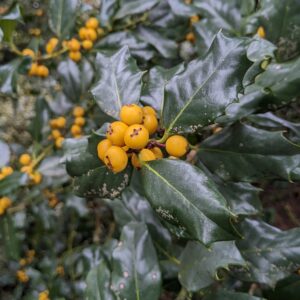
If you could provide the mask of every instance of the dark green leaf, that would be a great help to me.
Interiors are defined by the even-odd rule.
[[[299,145],[294,144],[283,136],[283,132],[280,131],[274,132],[258,129],[248,125],[240,124],[235,125],[224,129],[219,133],[208,138],[201,145],[198,157],[210,171],[227,181],[229,180],[236,181],[254,181],[265,178],[282,178],[290,181],[299,179],[300,155],[300,149]]]
[[[141,300],[155,300],[159,299],[161,284],[161,274],[155,250],[146,226],[142,223],[132,222],[123,228],[120,240],[118,247],[113,250],[112,270],[112,289],[117,296],[122,299]]]
[[[0,154],[1,152],[0,161],[0,168],[8,163],[10,159],[10,149],[8,145],[4,142],[1,139],[0,142]]]
[[[96,61],[98,78],[98,82],[94,86],[91,91],[99,107],[107,114],[117,119],[119,118],[119,112],[121,107],[126,104],[132,103],[136,103],[139,101],[141,90],[141,80],[143,72],[139,71],[135,61],[131,56],[128,47],[125,46],[115,54],[111,55],[107,55],[100,53],[97,54]]]
[[[0,195],[7,195],[15,191],[22,186],[23,186],[26,184],[27,180],[27,175],[14,171],[11,175],[4,178],[5,179],[0,180]]]
[[[179,279],[182,285],[189,291],[195,292],[209,286],[219,279],[218,276],[218,269],[222,268],[228,270],[230,265],[235,265],[244,266],[247,264],[236,247],[234,241],[227,241],[225,242],[221,242],[213,243],[210,249],[209,249],[197,242],[189,242],[181,255],[181,261],[179,273]]]
[[[230,224],[230,218],[234,215],[230,211],[224,198],[218,191],[214,183],[205,175],[203,171],[183,161],[169,160],[165,159],[145,164],[142,170],[145,192],[149,201],[159,215],[165,220],[179,228],[193,239],[199,240],[205,244],[209,244],[215,241],[225,240],[229,240],[234,238],[232,226]]]
[[[118,8],[118,1],[116,0],[102,0],[101,2],[100,15],[101,25],[107,27],[111,27],[111,21],[116,12]]]
[[[78,0],[50,0],[49,7],[49,26],[53,33],[62,39],[69,37],[72,31],[75,24],[76,18],[76,9],[78,8],[79,2]]]
[[[188,64],[185,71],[173,77],[166,86],[165,98],[163,108],[163,121],[164,125],[167,129],[167,133],[171,131],[177,132],[188,131],[194,132],[198,129],[214,122],[217,117],[224,114],[226,106],[233,102],[242,86],[242,79],[245,72],[250,65],[246,57],[245,39],[238,39],[225,37],[222,33],[218,33],[210,49],[203,60],[197,59]],[[218,86],[217,90],[214,86]]]
[[[265,298],[255,297],[244,293],[234,292],[223,290],[219,290],[219,291],[204,297],[203,300],[244,300],[262,300]]]

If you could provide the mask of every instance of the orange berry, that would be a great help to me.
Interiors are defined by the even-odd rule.
[[[159,147],[155,147],[150,149],[154,154],[157,160],[158,159],[162,159],[163,157],[163,153]]]
[[[86,28],[88,28],[97,29],[99,25],[99,22],[97,18],[93,17],[92,17],[88,19],[85,24]]]
[[[109,127],[106,133],[106,137],[111,141],[113,145],[119,146],[123,146],[125,145],[124,138],[125,133],[128,128],[128,126],[124,123],[120,121],[115,121],[109,125]]]
[[[32,172],[32,166],[28,165],[29,166],[24,166],[19,170],[24,173],[31,174]]]
[[[142,108],[134,104],[123,105],[120,111],[120,120],[128,125],[139,124],[141,124],[143,120],[143,112]]]
[[[80,51],[70,51],[69,54],[69,58],[72,60],[76,62],[80,61],[82,56]]]
[[[24,56],[29,56],[33,58],[35,57],[35,53],[32,49],[26,48],[22,50],[23,57]]]
[[[33,183],[37,185],[37,184],[41,183],[42,179],[42,174],[39,172],[38,171],[34,172],[34,173],[30,175],[30,177]]]
[[[193,25],[193,23],[197,23],[200,19],[201,18],[197,15],[192,16],[190,17],[190,21]]]
[[[156,111],[150,106],[146,106],[141,109],[143,109],[143,113],[146,114],[151,114],[155,116],[156,116]]]
[[[139,154],[139,157],[140,161],[144,162],[149,161],[156,160],[156,156],[155,155],[151,150],[147,149],[142,149]]]
[[[196,39],[195,34],[193,32],[189,32],[186,36],[185,39],[190,42],[193,43],[195,43]]]
[[[82,26],[79,30],[79,36],[81,40],[86,40],[87,38],[87,28],[83,27]]]
[[[61,136],[61,132],[59,130],[55,129],[53,130],[52,130],[51,134],[54,139],[56,139],[60,137]]]
[[[261,38],[263,39],[267,36],[266,35],[264,27],[260,26],[259,27],[257,31],[257,35]]]
[[[66,119],[63,117],[58,117],[56,120],[56,126],[59,128],[64,128],[66,125]]]
[[[14,170],[13,169],[12,167],[8,166],[4,166],[3,168],[2,166],[1,172],[4,176],[8,176],[12,174]]]
[[[38,69],[39,67],[37,63],[32,63],[30,68],[28,72],[28,73],[30,76],[34,76],[38,75]]]
[[[75,124],[82,127],[83,126],[85,125],[85,118],[81,117],[76,117],[74,121],[74,125]]]
[[[138,154],[133,153],[131,157],[131,162],[133,166],[137,169],[140,169],[141,168],[141,164],[137,155]]]
[[[29,277],[28,276],[24,270],[18,270],[16,274],[18,281],[22,282],[20,283],[25,283],[29,281]]]
[[[152,114],[148,114],[144,115],[142,124],[144,125],[149,132],[150,135],[154,134],[157,130],[158,126],[158,121],[156,117]]]
[[[147,144],[149,140],[149,134],[148,130],[142,125],[137,124],[129,126],[125,133],[124,139],[125,143],[129,148],[136,149],[140,149],[144,148]]]
[[[79,106],[75,106],[77,107],[74,107],[73,112],[73,116],[76,117],[80,117],[84,116],[85,112],[84,108]]]
[[[77,52],[79,51],[81,47],[80,43],[77,39],[73,38],[69,41],[68,40],[68,44],[67,44],[70,51]]]
[[[97,34],[96,30],[91,28],[87,28],[86,35],[86,39],[88,40],[95,41],[97,38]]]
[[[75,124],[71,126],[71,130],[70,130],[72,135],[75,136],[81,134],[82,130],[81,127]]]
[[[128,158],[126,153],[121,147],[115,146],[111,146],[106,152],[105,154],[104,161],[105,164],[112,172],[117,173],[118,173],[122,171],[126,168],[128,162]]]
[[[22,154],[19,159],[19,163],[24,166],[26,166],[30,164],[31,162],[31,156],[29,154],[25,153],[26,154]]]
[[[45,66],[43,65],[39,65],[37,71],[37,75],[41,77],[45,77],[44,78],[48,77],[49,73],[49,69]]]
[[[82,43],[82,47],[86,50],[90,50],[93,46],[93,42],[90,40],[84,40]]]
[[[58,149],[62,147],[62,142],[63,144],[64,138],[62,137],[58,137],[55,141],[55,145],[57,149],[58,147]]]
[[[180,157],[184,155],[185,155],[188,150],[189,145],[187,140],[185,137],[178,135],[174,135],[167,139],[166,144],[166,151],[167,151],[169,155],[176,157]]]
[[[112,146],[112,142],[108,139],[103,139],[105,140],[100,141],[97,146],[97,150],[98,156],[100,160],[104,161],[105,154],[110,147]]]

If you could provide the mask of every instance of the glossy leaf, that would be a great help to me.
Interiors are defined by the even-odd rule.
[[[241,80],[249,65],[246,55],[245,44],[247,40],[225,37],[222,33],[218,33],[210,49],[204,58],[195,60],[189,63],[186,67],[185,71],[172,78],[166,86],[165,98],[163,108],[163,122],[168,132],[178,132],[187,131],[194,132],[198,129],[214,122],[217,117],[224,114],[226,106],[233,102],[237,95],[238,91],[242,89]],[[218,84],[218,89],[214,88]]]
[[[256,297],[245,293],[235,292],[223,290],[220,290],[204,297],[203,300],[233,300],[231,299],[238,300],[262,300],[265,298]]]
[[[225,242],[217,242],[212,244],[210,249],[209,249],[197,242],[189,242],[185,248],[180,258],[181,262],[179,272],[179,279],[182,285],[189,291],[195,292],[211,285],[218,279],[218,269],[222,268],[229,270],[229,265],[235,265],[244,266],[247,264],[236,247],[234,241],[227,241]]]
[[[120,109],[123,105],[133,103],[138,103],[141,91],[141,83],[142,73],[138,68],[135,61],[131,56],[128,47],[124,47],[113,55],[107,55],[100,53],[97,54],[96,61],[98,81],[94,86],[91,91],[99,107],[107,114],[117,119],[118,119]]]
[[[7,143],[6,143],[1,140],[0,141],[0,154],[1,152],[0,161],[0,168],[8,163],[10,159],[10,153],[11,155],[10,149]]]
[[[112,19],[116,12],[118,8],[118,1],[116,0],[103,0],[101,1],[100,14],[101,26],[110,27],[111,27]]]
[[[287,231],[282,231],[262,221],[250,220],[246,220],[240,225],[240,230],[244,238],[241,240],[237,241],[237,246],[245,260],[248,262],[249,271],[243,275],[243,279],[249,281],[256,281],[274,287],[277,281],[286,277],[299,268],[300,264],[299,252],[300,244],[299,236],[300,232],[299,228],[292,229]]]
[[[49,4],[49,26],[53,33],[57,35],[58,37],[63,38],[67,37],[68,38],[75,24],[76,18],[76,9],[78,8],[79,2],[78,0],[51,0]]]
[[[112,257],[112,289],[116,295],[118,297],[122,299],[142,300],[155,300],[159,299],[161,284],[161,274],[155,250],[146,226],[142,223],[132,222],[123,228],[120,240],[118,247],[114,249]]]
[[[224,198],[218,191],[214,184],[200,169],[182,161],[170,160],[165,159],[145,164],[143,168],[143,182],[146,195],[151,204],[158,214],[166,221],[174,225],[187,234],[192,239],[198,240],[205,244],[209,244],[215,241],[225,240],[229,240],[234,238],[233,228],[230,224],[230,218],[234,215],[230,211]]]
[[[225,180],[240,181],[247,181],[251,182],[265,178],[279,178],[288,180],[299,179],[299,167],[300,149],[299,145],[294,144],[283,136],[283,132],[279,131],[275,132],[268,131],[243,124],[237,124],[225,129],[218,134],[211,136],[202,143],[198,156],[200,160],[209,170]]]
[[[0,93],[7,94],[11,94],[16,91],[16,86],[17,72],[19,67],[21,63],[21,59],[15,59],[6,64],[0,66]]]
[[[24,186],[25,185],[27,181],[27,177],[25,174],[18,172],[15,171],[10,175],[1,180],[0,181],[0,194],[3,195],[8,195],[13,192],[20,188],[20,186]]]

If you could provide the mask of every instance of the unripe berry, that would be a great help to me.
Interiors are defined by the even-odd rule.
[[[37,71],[37,75],[41,77],[45,77],[44,78],[48,77],[49,73],[49,69],[45,66],[43,65],[39,65]]]
[[[150,135],[154,134],[157,130],[158,126],[158,122],[156,117],[152,114],[148,114],[144,115],[142,124],[144,125],[149,132]]]
[[[80,51],[70,51],[69,54],[69,58],[72,60],[76,62],[80,61],[82,56]]]
[[[190,42],[193,43],[195,43],[196,39],[195,34],[193,32],[189,32],[186,36],[185,39]]]
[[[57,149],[58,147],[58,149],[62,147],[62,142],[63,144],[64,138],[62,137],[58,137],[55,141],[55,145]]]
[[[30,68],[28,72],[28,73],[30,76],[34,76],[38,75],[38,69],[39,67],[37,63],[32,63]]]
[[[128,125],[139,124],[141,124],[143,120],[143,109],[135,104],[131,104],[122,106],[120,112],[120,120]]]
[[[52,130],[51,134],[54,139],[56,139],[60,137],[61,136],[61,132],[59,130],[55,129],[53,130]]]
[[[2,166],[1,172],[4,176],[8,176],[12,174],[14,170],[13,169],[12,167],[8,166],[4,166],[3,168]]]
[[[73,52],[77,51],[76,52],[80,50],[81,46],[79,41],[76,39],[72,38],[69,42],[68,40],[68,44],[67,44],[70,51],[75,51]]]
[[[143,109],[143,113],[146,114],[151,114],[155,116],[156,116],[156,111],[150,106],[146,106],[141,109]]]
[[[93,42],[90,40],[84,40],[82,43],[82,47],[86,50],[90,50],[93,46]]]
[[[189,146],[187,139],[185,137],[178,135],[174,135],[167,139],[166,144],[166,151],[167,151],[169,155],[176,157],[181,157],[181,156],[185,155],[188,150],[188,146]]]
[[[93,17],[92,17],[88,19],[85,24],[86,28],[88,28],[97,29],[99,25],[99,22],[97,18]]]
[[[19,159],[19,163],[24,166],[26,166],[30,164],[31,162],[31,156],[29,154],[25,153],[26,154],[22,154]]]
[[[73,136],[75,136],[81,134],[82,130],[81,127],[75,124],[71,126],[71,130],[70,130]]]
[[[89,40],[93,41],[94,42],[97,38],[97,33],[95,29],[89,28],[88,28],[86,32],[86,39]]]
[[[76,117],[74,121],[74,125],[75,124],[82,127],[83,126],[85,125],[85,118],[81,117]]]
[[[24,48],[22,52],[23,56],[29,56],[33,58],[34,58],[35,54],[33,50],[28,48]]]
[[[155,147],[150,149],[154,154],[157,160],[158,159],[162,159],[163,157],[163,153],[159,147]]]
[[[125,145],[124,138],[125,133],[128,128],[128,126],[124,123],[120,121],[115,121],[109,125],[109,127],[106,133],[106,137],[111,141],[113,145],[119,146],[123,146]]]
[[[121,147],[115,146],[111,146],[107,151],[105,154],[104,161],[105,164],[112,172],[117,173],[118,173],[122,171],[126,168],[128,162],[128,158],[126,153]]]
[[[75,106],[77,107],[74,107],[73,112],[72,112],[74,117],[80,117],[84,116],[85,112],[84,108],[79,106]]]
[[[144,148],[147,144],[149,140],[149,134],[148,130],[142,125],[137,124],[133,125],[132,125],[126,130],[124,138],[125,143],[129,148],[136,149],[140,149]]]
[[[260,26],[257,31],[257,34],[259,37],[264,39],[266,36],[266,34],[264,28],[261,26]]]
[[[63,117],[58,117],[56,120],[56,126],[59,128],[64,128],[66,125],[66,119]]]
[[[104,161],[105,154],[107,151],[112,145],[111,141],[107,139],[103,139],[105,140],[100,141],[97,146],[97,150],[98,156],[100,160]]]
[[[140,169],[141,168],[141,164],[137,155],[138,154],[133,153],[131,158],[131,162],[133,166],[137,169]]]
[[[142,149],[139,154],[139,157],[140,161],[144,162],[149,161],[156,160],[155,154],[150,150],[148,149]]]

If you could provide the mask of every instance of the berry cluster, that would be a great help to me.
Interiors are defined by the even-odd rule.
[[[131,158],[132,165],[138,169],[141,168],[142,164],[145,162],[163,158],[163,153],[160,147],[166,147],[167,153],[177,158],[186,154],[189,145],[187,140],[183,136],[175,135],[167,139],[166,144],[161,144],[154,140],[150,140],[150,136],[156,133],[158,129],[158,121],[155,110],[151,106],[140,107],[135,104],[130,104],[122,107],[120,113],[120,121],[116,121],[110,124],[106,134],[107,138],[98,143],[97,150],[99,159],[103,161],[108,168],[115,173],[123,171],[126,167],[128,163],[128,158]]]
[[[2,197],[1,199],[0,197],[0,215],[3,215],[6,211],[12,204],[12,200],[10,198],[6,197]]]
[[[48,77],[49,73],[49,69],[44,65],[36,63],[38,62],[33,62],[28,72],[29,75],[32,76],[36,76],[44,78]],[[32,58],[32,59],[36,59],[36,57],[35,53],[32,49],[26,48],[22,51],[23,56],[28,56]]]
[[[73,125],[72,125],[70,130],[72,135],[74,138],[78,138],[82,136],[82,128],[85,124],[86,122],[84,117],[85,111],[83,107],[77,106],[73,108],[73,114],[74,120]]]
[[[25,283],[29,281],[29,277],[26,272],[25,270],[19,270],[16,272],[16,276],[19,282],[20,281],[21,283]]]
[[[39,294],[38,300],[50,300],[49,296],[49,292],[50,291],[46,290],[40,293]]]
[[[9,166],[5,166],[1,168],[0,171],[0,180],[1,180],[12,174],[14,170],[13,169],[13,168]]]
[[[64,138],[62,135],[61,130],[65,128],[67,123],[65,118],[61,116],[60,117],[53,119],[50,120],[49,123],[51,130],[52,128],[51,134],[51,138],[53,138],[55,142],[55,146],[58,148],[61,148],[62,144],[63,140],[64,142]]]
[[[19,163],[20,163],[22,167],[21,167],[20,171],[27,174],[31,180],[32,185],[33,184],[37,184],[41,183],[42,179],[42,174],[39,172],[34,170],[35,164],[35,163],[32,159],[32,158],[29,154],[25,153],[26,154],[22,154],[19,159]]]

